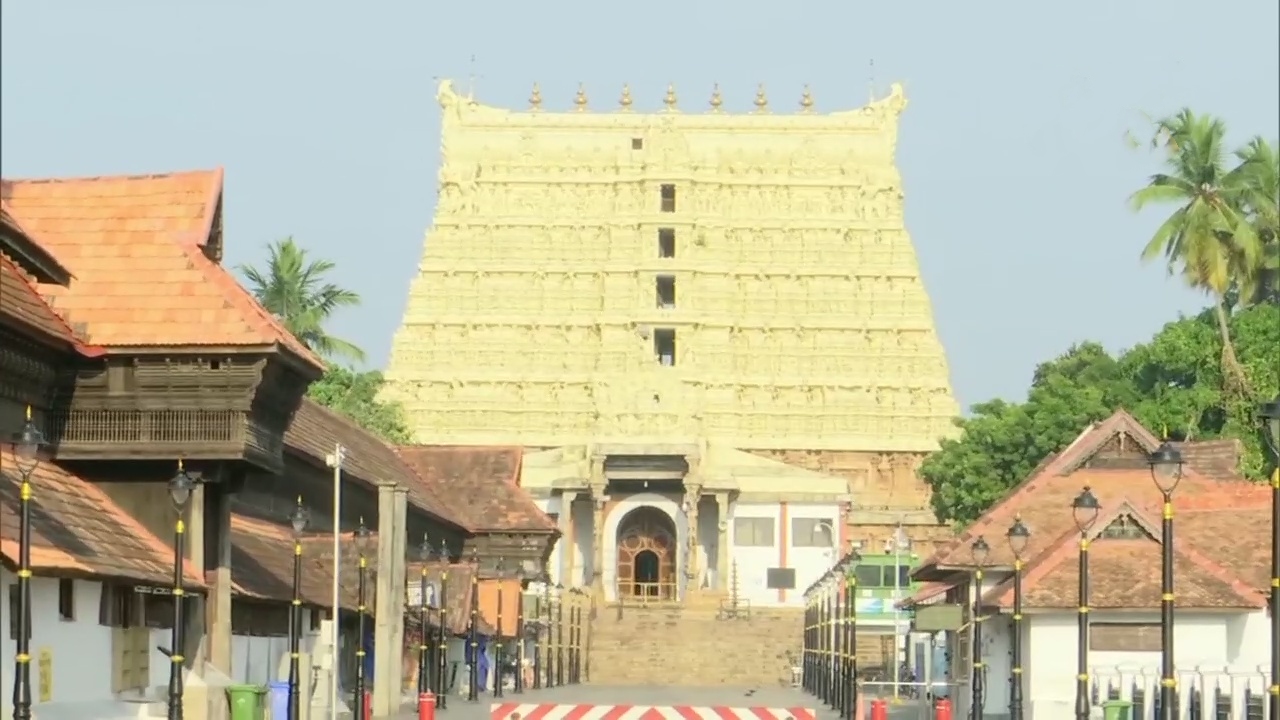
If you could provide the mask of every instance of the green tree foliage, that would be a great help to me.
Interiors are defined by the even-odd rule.
[[[331,365],[324,376],[309,387],[307,396],[349,418],[365,429],[392,443],[401,444],[412,442],[412,434],[403,409],[398,403],[381,401],[377,398],[384,381],[382,374],[376,371],[361,372]]]
[[[973,406],[971,416],[956,421],[963,432],[959,439],[947,440],[922,465],[920,472],[933,491],[932,506],[940,521],[971,522],[1028,475],[1047,456],[1064,448],[1087,424],[1103,419],[1120,407],[1130,411],[1149,428],[1189,439],[1240,438],[1248,447],[1242,470],[1251,477],[1261,478],[1264,462],[1255,416],[1257,404],[1280,389],[1280,306],[1265,302],[1234,314],[1229,321],[1240,362],[1254,395],[1248,398],[1224,391],[1221,338],[1214,310],[1168,324],[1150,341],[1113,358],[1097,343],[1083,343],[1037,368],[1026,402],[1016,404],[997,400]]]
[[[263,307],[277,317],[298,340],[317,353],[329,359],[342,358],[359,362],[364,360],[364,352],[354,344],[328,334],[325,329],[326,323],[338,309],[360,305],[359,295],[326,280],[325,276],[336,267],[331,261],[310,259],[305,251],[289,237],[268,245],[268,262],[265,271],[243,264],[238,268],[247,281],[249,289]]]

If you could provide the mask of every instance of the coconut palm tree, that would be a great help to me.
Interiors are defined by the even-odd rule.
[[[1257,233],[1241,203],[1248,173],[1228,166],[1224,124],[1220,119],[1184,109],[1174,116],[1157,120],[1152,145],[1165,151],[1165,172],[1152,175],[1147,184],[1129,198],[1135,212],[1155,203],[1178,206],[1160,225],[1141,252],[1145,262],[1163,255],[1170,272],[1179,274],[1187,283],[1210,294],[1214,301],[1214,312],[1223,346],[1222,365],[1229,388],[1247,394],[1249,382],[1237,358],[1229,329],[1229,294],[1236,288],[1237,280],[1255,274],[1261,250]]]
[[[1241,279],[1241,297],[1248,302],[1280,302],[1280,155],[1275,147],[1260,137],[1254,137],[1247,145],[1235,153],[1241,163],[1237,171],[1244,180],[1239,184],[1240,196],[1235,200],[1249,218],[1260,243],[1259,261],[1251,274]]]
[[[268,260],[265,272],[247,264],[239,266],[250,290],[262,306],[278,318],[297,339],[317,353],[329,359],[340,357],[358,362],[364,360],[364,352],[354,344],[328,334],[324,328],[329,319],[339,308],[357,306],[361,301],[359,295],[325,280],[325,275],[336,267],[331,261],[309,259],[306,251],[296,244],[291,236],[268,245]]]

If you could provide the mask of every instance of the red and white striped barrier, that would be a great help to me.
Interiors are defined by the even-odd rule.
[[[501,703],[491,704],[491,720],[816,720],[816,711],[810,708],[731,707],[727,706],[667,706],[633,705]]]

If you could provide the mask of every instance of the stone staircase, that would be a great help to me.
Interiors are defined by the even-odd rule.
[[[720,597],[706,593],[685,603],[609,604],[599,608],[591,627],[588,682],[595,685],[645,685],[771,687],[790,685],[792,661],[798,662],[802,636],[803,610],[796,608],[740,609],[737,617],[723,617]]]

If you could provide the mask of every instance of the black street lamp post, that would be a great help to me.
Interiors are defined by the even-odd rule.
[[[1023,560],[1030,537],[1030,531],[1018,516],[1007,532],[1007,538],[1014,557],[1013,590],[1014,594],[1012,624],[1012,656],[1010,684],[1010,720],[1023,720],[1023,665],[1022,646],[1023,642],[1022,589]]]
[[[853,549],[846,557],[844,564],[844,578],[846,585],[846,594],[849,599],[847,603],[847,628],[849,655],[849,665],[847,669],[846,690],[849,694],[849,701],[846,705],[852,715],[861,700],[857,688],[857,645],[858,641],[857,632],[857,586],[856,569],[861,557],[857,550]]]
[[[288,720],[299,720],[301,700],[300,642],[302,631],[302,606],[301,593],[302,571],[302,549],[301,538],[309,521],[309,513],[303,504],[301,496],[299,496],[294,510],[290,517],[294,540],[292,564],[292,598],[289,621],[289,648],[290,656],[289,673]]]
[[[421,562],[419,584],[419,606],[418,610],[419,632],[418,675],[418,692],[419,696],[432,691],[432,686],[430,675],[430,642],[431,636],[428,623],[428,564],[431,559],[433,552],[427,533],[424,533],[423,538],[419,551],[419,558]]]
[[[41,450],[45,443],[43,435],[32,421],[32,408],[27,406],[24,426],[13,438],[12,455],[20,475],[19,556],[17,585],[18,591],[18,636],[16,640],[15,673],[13,696],[14,720],[31,720],[30,640],[32,632],[31,623],[31,513],[30,506],[32,495],[31,479],[39,464]]]
[[[847,651],[845,646],[843,632],[845,608],[843,604],[843,590],[844,580],[842,567],[837,564],[831,570],[833,613],[832,634],[833,651],[832,674],[832,695],[831,706],[844,718],[848,712],[845,706],[846,698],[843,685],[844,677],[844,656]]]
[[[174,527],[173,587],[172,592],[173,609],[171,637],[170,668],[168,690],[168,720],[182,720],[184,687],[183,682],[184,657],[183,650],[185,640],[184,625],[184,585],[185,523],[184,514],[195,484],[194,480],[185,471],[182,460],[178,460],[176,475],[169,481],[169,492],[177,516]]]
[[[525,588],[526,574],[523,561],[517,566],[516,575],[519,591],[516,604],[516,626],[515,630],[516,646],[516,672],[514,680],[514,689],[517,694],[523,693],[525,689],[524,682],[524,673],[526,653],[526,632],[524,610]]]
[[[493,697],[498,698],[503,697],[504,665],[505,661],[504,634],[505,630],[503,614],[504,608],[504,597],[503,584],[505,569],[504,559],[499,557],[496,564],[495,573],[497,579],[496,602],[496,623],[494,653],[494,684]]]
[[[355,694],[355,718],[364,718],[366,711],[366,681],[365,670],[366,660],[365,641],[367,622],[367,575],[368,567],[367,556],[371,538],[371,534],[362,517],[354,536],[358,559],[357,614],[357,636]]]
[[[1162,496],[1161,557],[1161,667],[1160,716],[1163,720],[1173,720],[1176,702],[1176,673],[1174,663],[1174,639],[1173,635],[1175,606],[1173,556],[1173,544],[1174,540],[1172,495],[1182,477],[1183,459],[1177,448],[1165,441],[1149,458],[1151,474]]]
[[[561,687],[565,684],[564,621],[563,611],[564,599],[564,586],[558,583],[555,588],[555,598],[556,650],[556,659],[555,663],[556,679],[556,685]]]
[[[471,554],[472,578],[470,617],[467,642],[469,651],[467,659],[469,671],[468,702],[478,702],[480,682],[479,673],[479,630],[478,625],[480,616],[479,593],[479,560],[474,546]]]
[[[1072,503],[1073,517],[1080,533],[1079,550],[1079,568],[1077,628],[1077,670],[1075,712],[1077,720],[1088,720],[1090,712],[1088,657],[1089,651],[1089,584],[1088,580],[1089,542],[1089,534],[1100,512],[1100,503],[1086,485]]]
[[[1271,451],[1273,465],[1271,479],[1272,496],[1271,559],[1271,589],[1269,598],[1271,663],[1269,692],[1270,696],[1269,711],[1269,720],[1280,720],[1280,393],[1273,400],[1262,404],[1258,410],[1266,443]]]
[[[436,660],[437,680],[436,684],[437,692],[436,702],[439,709],[447,709],[447,699],[450,690],[448,648],[448,609],[447,598],[448,574],[451,558],[446,541],[442,540],[439,547],[438,558],[441,564],[440,583],[437,599],[439,609],[438,618],[438,632],[436,644]]]
[[[979,536],[972,544],[970,548],[975,569],[973,575],[972,636],[971,710],[970,715],[973,720],[981,720],[984,716],[985,665],[983,661],[982,638],[982,604],[984,569],[991,549],[983,536]]]

